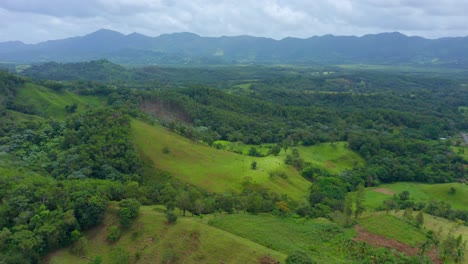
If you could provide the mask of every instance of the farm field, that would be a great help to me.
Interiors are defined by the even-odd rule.
[[[320,218],[311,220],[305,219],[283,218],[266,214],[255,215],[245,214],[235,214],[231,215],[221,215],[208,221],[214,226],[269,247],[269,248],[290,254],[295,251],[303,251],[308,253],[313,259],[319,263],[345,263],[344,256],[340,254],[339,247],[340,243],[353,237],[356,234],[353,228],[344,229],[337,224],[325,219]]]
[[[246,184],[266,188],[279,194],[286,194],[293,199],[302,200],[307,196],[310,183],[306,180],[293,168],[284,164],[283,158],[270,156],[262,158],[246,156],[223,150],[218,150],[185,138],[160,126],[152,126],[141,121],[132,120],[132,135],[137,146],[145,156],[152,160],[157,168],[168,172],[176,178],[182,181],[199,187],[206,191],[213,192],[227,192],[231,191],[240,192]],[[252,171],[251,166],[252,161],[257,161],[257,169]],[[168,148],[168,153],[163,153],[164,148]],[[282,174],[286,177],[275,176]],[[270,176],[273,172],[274,176]]]
[[[364,216],[358,221],[359,225],[363,227],[368,231],[374,234],[380,235],[389,239],[394,239],[400,242],[413,247],[418,247],[425,241],[426,237],[424,232],[403,220],[393,215],[389,214],[385,214],[385,212],[379,212],[370,215]]]

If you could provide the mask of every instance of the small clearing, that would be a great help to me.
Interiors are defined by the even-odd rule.
[[[329,161],[328,160],[326,161],[327,167],[332,169],[335,168],[335,165]]]
[[[372,190],[375,192],[376,192],[388,195],[394,195],[395,193],[395,192],[389,189],[383,188],[377,188]]]

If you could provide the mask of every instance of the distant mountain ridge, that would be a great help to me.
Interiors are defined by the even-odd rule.
[[[468,67],[468,37],[461,37],[434,39],[427,39],[420,37],[409,37],[397,32],[366,35],[361,37],[324,35],[302,39],[289,37],[279,40],[261,37],[243,36],[225,37],[204,37],[191,33],[182,33],[164,34],[157,37],[150,37],[137,33],[125,35],[115,31],[102,29],[85,36],[46,41],[36,44],[25,44],[18,41],[0,42],[0,60],[5,62],[20,63],[33,63],[50,61],[65,62],[75,62],[99,59],[107,59],[117,63],[128,64],[178,64],[247,64],[251,63],[268,64],[284,63],[289,64],[306,64],[339,63],[400,64],[438,65],[457,67]]]

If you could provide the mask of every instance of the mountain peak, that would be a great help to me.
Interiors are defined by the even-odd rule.
[[[194,33],[188,32],[175,32],[177,33],[163,34],[159,37],[170,37],[180,39],[191,39],[200,38],[200,36]]]
[[[92,33],[85,35],[84,37],[117,37],[125,36],[125,35],[119,32],[107,29],[100,29]]]

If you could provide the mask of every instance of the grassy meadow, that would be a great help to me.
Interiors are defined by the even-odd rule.
[[[346,142],[335,142],[333,143],[323,143],[311,146],[301,146],[297,147],[298,150],[302,158],[306,161],[310,162],[314,165],[323,169],[325,169],[335,174],[354,167],[364,165],[364,159],[358,154],[349,149]]]
[[[306,197],[310,183],[306,180],[293,168],[284,164],[283,158],[279,156],[257,157],[251,157],[224,150],[218,150],[186,138],[157,125],[153,126],[141,121],[132,120],[132,134],[136,145],[144,155],[153,161],[156,167],[170,173],[174,177],[182,181],[196,186],[206,191],[213,192],[241,191],[245,185],[252,185],[267,188],[279,194],[286,194],[293,199],[300,200]],[[252,161],[257,161],[257,169],[251,170]],[[168,148],[168,153],[163,153],[164,148]],[[276,176],[282,174],[286,177]]]
[[[410,198],[417,202],[427,202],[433,200],[438,200],[447,202],[455,209],[468,210],[468,186],[464,184],[458,183],[431,184],[413,183],[400,182],[402,183],[383,184],[377,187],[367,188],[366,191],[366,206],[371,209],[374,209],[382,205],[384,201],[392,197],[393,194],[398,194],[404,191],[408,191],[410,194]],[[451,194],[449,190],[453,187],[456,190],[455,194]]]
[[[332,143],[322,143],[311,146],[303,146],[289,147],[286,153],[283,148],[279,155],[283,160],[287,153],[291,153],[292,149],[297,149],[301,157],[307,162],[309,162],[322,169],[327,170],[331,173],[336,174],[351,168],[364,165],[364,159],[358,154],[349,149],[346,142],[336,142]],[[260,154],[264,155],[268,155],[269,151],[276,144],[267,144],[255,145],[245,144],[241,142],[232,142],[219,140],[214,143],[217,144],[222,145],[224,149],[245,155],[249,152],[250,148],[255,147]]]

